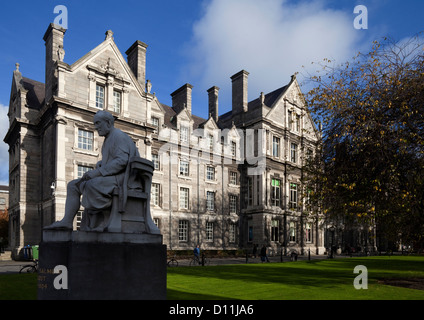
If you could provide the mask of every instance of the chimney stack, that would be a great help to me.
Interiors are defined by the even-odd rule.
[[[193,86],[191,84],[187,83],[181,87],[172,93],[171,92],[172,102],[172,106],[175,112],[178,113],[184,108],[188,108],[187,109],[191,116],[192,108],[192,90]]]
[[[132,70],[138,81],[141,84],[142,88],[145,88],[146,76],[146,53],[148,45],[138,40],[126,51],[128,64],[131,70]]]
[[[245,112],[247,112],[248,108],[248,77],[249,73],[245,70],[241,70],[241,71],[237,73],[231,77],[232,83],[232,105],[233,115]]]
[[[55,70],[57,61],[62,59],[59,57],[63,57],[63,41],[66,30],[60,26],[53,23],[51,23],[48,27],[44,35],[43,40],[45,41],[46,51],[45,78],[45,98],[46,104],[55,93],[57,89],[57,80],[55,76]]]
[[[208,94],[209,108],[209,113],[211,116],[215,121],[216,123],[218,120],[218,95],[219,87],[215,86],[214,86],[207,90]]]

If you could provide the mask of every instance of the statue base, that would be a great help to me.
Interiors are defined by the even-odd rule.
[[[43,240],[39,245],[38,300],[166,300],[166,246],[162,244],[161,235],[141,234],[98,233],[92,232],[47,230],[43,233]],[[110,239],[119,240],[116,242]]]

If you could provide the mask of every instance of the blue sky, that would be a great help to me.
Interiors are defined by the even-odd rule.
[[[53,22],[57,15],[53,11],[56,5],[65,5],[68,10],[68,29],[64,38],[65,62],[72,64],[103,41],[107,30],[111,29],[114,33],[115,42],[123,55],[136,39],[148,44],[146,77],[151,80],[154,92],[162,103],[171,105],[171,93],[185,83],[193,84],[193,114],[207,118],[207,89],[215,85],[219,87],[219,113],[223,114],[231,109],[231,76],[244,68],[249,72],[249,100],[255,99],[262,92],[270,92],[288,83],[293,73],[300,72],[298,79],[302,80],[302,73],[312,72],[311,63],[327,58],[342,62],[348,60],[359,51],[367,53],[373,40],[379,40],[388,35],[397,40],[411,37],[424,30],[422,15],[424,11],[424,1],[413,0],[313,0],[309,1],[295,0],[164,0],[150,1],[141,0],[101,1],[61,0],[2,1],[0,13],[0,135],[2,141],[8,128],[7,114],[13,70],[17,61],[24,76],[44,83],[44,68],[45,50],[43,36],[49,23]],[[8,160],[7,145],[0,141],[0,184],[8,184]],[[353,23],[357,15],[352,12],[357,5],[364,5],[368,12],[368,29],[355,29]]]

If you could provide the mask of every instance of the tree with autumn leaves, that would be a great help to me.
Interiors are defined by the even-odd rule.
[[[309,191],[310,202],[321,208],[322,215],[328,219],[343,219],[377,226],[379,234],[396,243],[409,244],[422,250],[424,245],[424,51],[422,33],[407,41],[397,42],[387,39],[381,42],[374,42],[371,52],[367,54],[358,53],[351,61],[338,65],[327,59],[320,63],[320,71],[308,78],[315,86],[306,96],[307,103],[309,110],[316,120],[322,123],[322,141],[314,158],[305,165],[305,187]]]

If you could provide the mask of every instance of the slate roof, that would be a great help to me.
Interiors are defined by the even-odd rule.
[[[24,89],[28,90],[27,96],[27,100],[29,108],[31,108],[39,110],[42,106],[44,104],[45,96],[45,87],[44,83],[39,82],[25,77],[22,77],[22,85]]]

